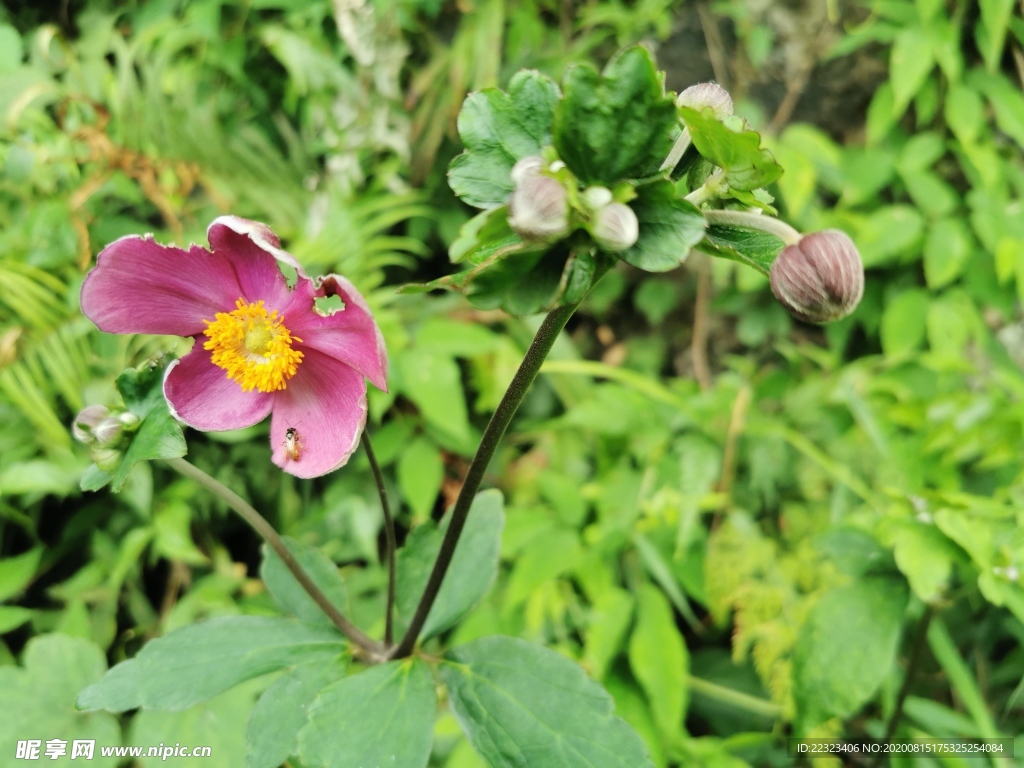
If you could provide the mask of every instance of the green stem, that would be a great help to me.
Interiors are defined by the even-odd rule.
[[[713,198],[720,197],[727,186],[724,173],[720,168],[708,178],[703,185],[694,190],[685,196],[685,200],[698,207],[705,202]]]
[[[372,470],[381,504],[385,526],[385,558],[387,562],[388,578],[384,640],[385,646],[391,646],[393,639],[393,618],[395,599],[396,577],[396,565],[395,560],[397,547],[394,521],[391,512],[383,476],[375,455],[368,432],[364,428],[361,440]]]
[[[249,504],[236,493],[199,468],[182,458],[165,459],[165,463],[180,474],[194,481],[217,497],[247,522],[264,540],[278,556],[303,588],[340,631],[359,647],[373,656],[379,655],[383,648],[348,620],[317,586],[297,561],[273,527]]]
[[[768,718],[776,719],[780,717],[782,712],[781,707],[773,702],[757,697],[693,676],[689,676],[686,681],[690,691],[695,692],[750,713]]]
[[[802,239],[802,234],[786,223],[767,215],[744,211],[722,210],[703,210],[704,214],[710,224],[715,224],[740,227],[762,231],[781,239],[787,246],[795,244]]]
[[[684,127],[681,134],[676,140],[667,157],[660,167],[658,171],[673,170],[679,162],[691,143],[691,137],[688,128]]]
[[[923,654],[927,639],[929,626],[935,614],[935,610],[933,606],[927,604],[918,623],[916,632],[912,645],[903,682],[897,696],[892,714],[888,723],[882,742],[886,743],[892,741],[902,717],[904,704],[914,682]],[[880,753],[875,759],[872,768],[876,768],[881,765],[884,755]]]
[[[450,522],[432,571],[409,627],[396,648],[389,654],[389,658],[403,658],[410,655],[437,596],[449,567],[473,501],[480,486],[485,472],[508,426],[560,333],[579,304],[571,304],[554,309],[547,316],[538,330],[517,371],[485,429],[452,512]]]

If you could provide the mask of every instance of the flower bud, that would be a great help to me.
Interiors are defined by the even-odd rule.
[[[514,231],[527,239],[555,240],[566,234],[569,228],[567,191],[556,179],[543,174],[544,160],[538,157],[527,157],[517,162],[511,173],[514,184],[514,190],[509,203],[509,224]]]
[[[677,96],[676,103],[679,106],[700,110],[711,108],[715,117],[720,120],[733,114],[733,102],[728,92],[716,83],[712,82],[705,82],[688,87]]]
[[[98,445],[103,446],[112,446],[120,440],[124,429],[122,422],[118,417],[111,416],[100,421],[96,426],[92,428],[92,435]]]
[[[85,443],[91,443],[95,441],[93,430],[98,424],[109,416],[109,409],[102,405],[89,405],[78,413],[72,424],[72,433],[76,440]]]
[[[118,419],[121,425],[128,431],[133,431],[137,429],[141,423],[139,417],[130,411],[125,411],[118,416]]]
[[[121,451],[115,448],[103,447],[95,450],[93,454],[93,459],[100,470],[109,472],[114,470],[120,465],[123,455]]]
[[[800,241],[783,249],[772,265],[770,271],[770,282],[773,293],[794,317],[808,323],[824,323],[838,320],[851,314],[861,300],[864,289],[864,271],[860,256],[854,243],[844,232],[837,230],[826,230],[804,236]]]
[[[595,215],[590,224],[590,232],[596,242],[602,250],[613,252],[623,251],[634,245],[638,239],[639,229],[638,219],[632,209],[626,204],[613,202],[600,209]]]
[[[580,199],[584,207],[591,211],[597,211],[611,203],[613,199],[612,191],[604,187],[596,186],[592,186],[584,190],[581,195]]]

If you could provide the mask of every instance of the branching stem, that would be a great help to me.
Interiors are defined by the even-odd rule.
[[[451,518],[437,559],[409,627],[399,643],[389,654],[389,658],[404,658],[411,654],[437,596],[449,567],[473,501],[480,486],[487,468],[508,426],[560,333],[579,304],[572,304],[553,309],[540,326],[513,379],[498,405],[485,430],[451,514]]]
[[[317,586],[297,561],[273,527],[249,504],[236,493],[199,468],[182,458],[165,459],[165,463],[180,474],[194,481],[217,497],[240,516],[263,538],[321,610],[327,615],[337,628],[355,644],[373,657],[377,657],[383,650],[381,646],[348,620]]]

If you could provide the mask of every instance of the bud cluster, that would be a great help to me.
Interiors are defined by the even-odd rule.
[[[114,469],[119,464],[130,433],[138,429],[140,421],[136,415],[128,411],[114,412],[102,405],[90,405],[79,412],[72,424],[72,433],[76,440],[91,446],[93,459],[100,469],[108,471]]]

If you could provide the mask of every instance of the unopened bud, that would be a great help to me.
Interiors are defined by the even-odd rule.
[[[733,114],[733,102],[728,92],[716,83],[712,82],[705,82],[688,87],[677,96],[676,103],[679,106],[700,110],[711,108],[715,117],[720,120]]]
[[[91,443],[95,441],[93,430],[98,424],[109,416],[110,411],[105,405],[89,405],[78,413],[72,424],[72,433],[76,440],[85,443]]]
[[[128,431],[133,431],[137,429],[141,423],[139,417],[130,411],[125,411],[118,416],[118,419],[121,425]]]
[[[120,465],[123,455],[121,451],[115,448],[107,447],[95,449],[93,454],[93,458],[98,468],[101,470],[109,472],[114,470]]]
[[[509,203],[509,226],[524,238],[543,240],[555,240],[567,234],[569,226],[567,191],[556,179],[543,174],[544,162],[540,157],[528,157],[517,162],[511,173],[514,184],[514,190]]]
[[[613,199],[612,191],[604,187],[594,186],[588,188],[583,191],[580,198],[584,207],[591,211],[597,211],[611,203]]]
[[[121,438],[124,428],[122,423],[118,417],[109,417],[99,422],[92,430],[92,435],[98,445],[106,447],[116,444]]]
[[[610,203],[596,213],[590,224],[590,231],[595,241],[602,250],[613,252],[623,251],[634,245],[638,239],[639,229],[638,219],[633,211],[628,205],[621,203]]]
[[[795,318],[810,323],[825,323],[841,319],[851,314],[862,298],[865,282],[863,265],[855,244],[844,232],[837,230],[826,230],[804,236],[800,241],[783,249],[772,265],[770,271],[770,282],[773,293]]]

